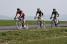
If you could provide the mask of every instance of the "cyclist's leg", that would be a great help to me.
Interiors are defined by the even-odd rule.
[[[24,27],[24,19],[22,17],[21,20],[22,27]]]
[[[23,20],[22,27],[24,27],[24,22]]]
[[[56,17],[55,22],[55,27],[59,26],[58,25],[58,19]]]
[[[56,19],[56,25],[58,26],[59,21],[60,20]]]
[[[40,28],[44,27],[42,26],[43,24],[43,22],[41,18],[40,16],[39,21]]]
[[[42,22],[40,16],[38,16],[37,19],[37,24],[40,29],[41,27],[42,23],[41,25]]]

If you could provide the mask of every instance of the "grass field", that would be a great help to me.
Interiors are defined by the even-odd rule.
[[[45,31],[44,29],[40,29],[34,30],[36,29],[28,30],[22,30],[10,31],[4,32],[0,32],[0,44],[67,44],[67,28],[51,28],[53,29],[48,29],[48,31]]]
[[[10,31],[0,32],[0,44],[67,44],[67,28],[47,28],[47,31],[44,30],[46,29],[37,29],[35,30],[36,29],[23,30]],[[11,20],[0,20],[0,26],[11,26],[15,25],[15,21]],[[27,21],[26,23],[30,25],[32,25],[36,23],[36,21]],[[61,24],[66,24],[67,22],[67,21],[60,21]],[[50,24],[50,21],[45,21],[46,24]]]
[[[11,26],[16,25],[15,21],[13,20],[0,20],[0,26]],[[36,24],[36,21],[26,21],[27,24],[30,25]],[[67,21],[60,21],[60,24],[66,24],[67,22]],[[50,24],[52,22],[48,21],[45,21],[46,24]]]

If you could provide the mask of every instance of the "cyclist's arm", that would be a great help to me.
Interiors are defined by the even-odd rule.
[[[17,13],[16,11],[16,15],[17,17]]]
[[[59,13],[57,12],[58,17],[59,17]]]
[[[14,20],[16,19],[17,13],[16,11],[16,17],[15,15]]]
[[[36,19],[38,12],[36,12],[36,16],[33,18]]]
[[[50,18],[51,19],[52,19],[53,13],[53,11]]]
[[[36,17],[38,13],[39,12],[36,12]]]
[[[41,11],[42,16],[43,16],[43,12]]]

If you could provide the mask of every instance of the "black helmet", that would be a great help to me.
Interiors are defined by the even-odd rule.
[[[40,8],[37,8],[37,10],[40,10]]]
[[[20,10],[18,7],[17,10]]]
[[[57,10],[55,8],[52,10]]]

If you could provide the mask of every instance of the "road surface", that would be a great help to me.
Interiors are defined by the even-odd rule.
[[[17,30],[17,27],[15,26],[0,26],[0,30]],[[30,25],[29,24],[28,29],[34,29],[38,26],[36,25]],[[59,24],[58,27],[67,27],[67,24]],[[51,27],[51,25],[50,24],[46,24],[46,27]]]

